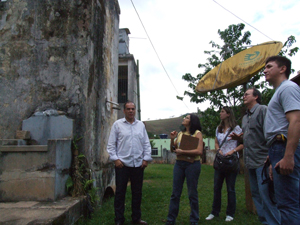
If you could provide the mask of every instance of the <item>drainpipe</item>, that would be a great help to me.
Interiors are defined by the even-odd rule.
[[[137,110],[140,121],[141,119],[141,113],[140,98],[140,91],[139,76],[139,60],[137,60],[137,90],[138,106],[138,110]]]

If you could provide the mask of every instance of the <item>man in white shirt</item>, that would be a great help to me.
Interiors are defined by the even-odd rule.
[[[151,154],[151,147],[144,123],[136,119],[135,118],[136,109],[134,103],[129,101],[124,104],[124,110],[125,118],[120,119],[115,122],[112,127],[108,142],[107,149],[110,156],[110,160],[114,162],[115,166],[116,188],[114,207],[115,209],[115,225],[123,225],[125,220],[124,215],[125,196],[127,187],[128,180],[130,178],[132,195],[132,215],[131,215],[133,224],[142,224],[147,225],[147,222],[141,220],[141,204],[142,194],[143,176],[144,170],[147,166],[149,161],[152,161]]]

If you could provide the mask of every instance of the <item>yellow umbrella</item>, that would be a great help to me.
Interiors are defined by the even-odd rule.
[[[274,41],[263,43],[240,52],[221,63],[209,72],[203,76],[201,80],[197,83],[196,91],[202,93],[215,90],[234,87],[249,81],[250,78],[256,74],[264,67],[266,59],[271,56],[276,55],[279,53],[283,46],[282,42]]]

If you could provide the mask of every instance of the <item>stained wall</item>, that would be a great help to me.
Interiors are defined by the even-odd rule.
[[[111,125],[117,119],[117,112],[113,109],[111,104],[106,102],[108,100],[116,102],[117,95],[119,16],[120,12],[118,0],[10,0],[0,3],[0,138],[14,138],[16,130],[22,129],[22,120],[29,118],[35,112],[50,109],[54,109],[64,112],[67,117],[74,119],[75,124],[73,133],[78,137],[83,137],[78,143],[79,151],[85,154],[89,166],[96,185],[100,187],[99,191],[101,195],[111,182],[114,175],[112,165],[108,163],[108,155],[105,150]]]

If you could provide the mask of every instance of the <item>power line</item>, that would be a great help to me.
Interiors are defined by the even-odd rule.
[[[160,62],[166,74],[170,81],[177,93],[179,96],[179,93],[176,88],[171,79],[162,62],[152,42],[150,36],[149,36],[147,31],[138,13],[132,0],[131,1],[133,6],[140,21],[147,36],[156,54],[156,55]],[[187,105],[186,105],[184,101],[183,100],[184,105],[188,108],[186,109],[189,109]]]
[[[148,38],[138,37],[130,37],[130,39],[146,39]]]
[[[251,27],[259,32],[263,35],[272,40],[273,41],[275,40],[271,38],[266,35],[259,30],[248,23],[233,13],[229,10],[224,7],[216,1],[214,0],[213,0],[214,2],[227,11],[242,21]]]

